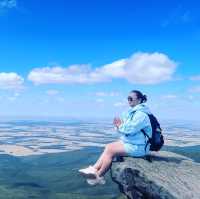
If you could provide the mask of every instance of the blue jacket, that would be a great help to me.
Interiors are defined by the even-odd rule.
[[[127,112],[123,113],[122,118],[123,123],[119,126],[118,131],[119,132],[121,136],[120,138],[123,142],[128,143],[135,145],[143,145],[145,146],[147,139],[141,131],[141,129],[145,129],[144,130],[151,138],[152,134],[152,130],[150,122],[150,120],[147,114],[149,114],[151,113],[148,107],[143,103],[141,104],[139,104],[134,107],[129,109]]]

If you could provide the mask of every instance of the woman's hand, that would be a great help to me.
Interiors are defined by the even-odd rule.
[[[117,130],[122,123],[122,121],[119,117],[115,117],[113,121],[114,126],[117,127]]]

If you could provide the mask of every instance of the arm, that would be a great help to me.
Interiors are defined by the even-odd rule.
[[[142,129],[148,124],[148,116],[144,113],[140,111],[138,111],[138,113],[137,111],[132,119],[130,118],[124,123],[121,124],[118,129],[118,132],[122,134],[129,135],[133,135],[137,133]]]

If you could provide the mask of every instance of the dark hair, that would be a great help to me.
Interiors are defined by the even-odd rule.
[[[147,100],[147,96],[142,94],[143,93],[137,90],[132,90],[131,92],[135,93],[137,97],[137,99],[141,99],[141,103],[148,101]]]

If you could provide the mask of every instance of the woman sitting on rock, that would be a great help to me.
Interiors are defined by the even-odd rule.
[[[111,165],[113,158],[117,156],[125,156],[140,157],[144,156],[149,153],[149,147],[148,145],[145,151],[145,147],[147,139],[141,131],[143,129],[151,138],[152,130],[149,118],[147,114],[150,114],[150,110],[146,105],[147,97],[137,90],[132,90],[129,94],[127,99],[130,107],[128,111],[122,115],[122,119],[118,118],[114,118],[113,123],[117,130],[120,135],[120,139],[118,141],[112,142],[106,145],[103,152],[95,164],[84,169],[79,170],[80,173],[88,178],[87,181],[90,185],[105,184],[104,175],[107,172]]]

